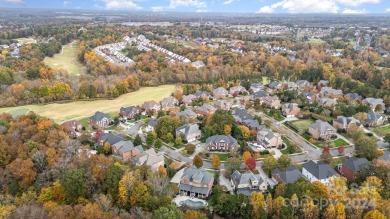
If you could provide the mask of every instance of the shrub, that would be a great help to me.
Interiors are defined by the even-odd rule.
[[[191,155],[195,152],[196,146],[192,144],[187,144],[185,147],[185,149],[189,155]]]

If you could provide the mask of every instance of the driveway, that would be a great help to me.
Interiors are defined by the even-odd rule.
[[[231,182],[227,179],[224,177],[223,172],[221,169],[219,179],[219,183],[221,186],[225,186],[230,193],[233,194],[233,187],[231,186]]]
[[[266,181],[268,185],[272,188],[278,184],[276,181],[271,178],[269,178],[267,174],[263,171],[261,167],[262,165],[262,163],[261,162],[257,162],[257,166],[256,167],[259,172],[260,176]]]

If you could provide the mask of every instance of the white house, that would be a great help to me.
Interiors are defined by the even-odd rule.
[[[325,185],[328,185],[331,178],[338,175],[336,171],[327,164],[322,161],[318,161],[317,163],[311,160],[309,160],[309,161],[303,164],[302,173],[310,182],[319,181]]]

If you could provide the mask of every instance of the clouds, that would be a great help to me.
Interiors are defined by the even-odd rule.
[[[388,8],[384,11],[386,12],[390,12],[390,8]]]
[[[18,4],[22,4],[25,2],[22,0],[0,0],[0,3],[3,3],[1,2],[6,3]]]
[[[206,2],[199,0],[170,0],[169,8],[174,9],[178,7],[189,7],[202,8],[206,8],[207,6]]]
[[[343,6],[348,7],[356,7],[365,4],[376,4],[381,3],[382,0],[320,0],[322,1],[316,0],[283,0],[275,3],[271,5],[267,5],[260,8],[256,13],[274,13],[278,8],[278,11],[294,13],[338,13]],[[345,8],[341,13],[367,13],[366,9],[355,9]]]
[[[225,5],[226,5],[230,4],[234,2],[234,0],[226,0],[222,3]]]
[[[100,0],[106,5],[104,6],[108,9],[124,9],[135,10],[139,10],[143,8],[137,4],[132,0]]]

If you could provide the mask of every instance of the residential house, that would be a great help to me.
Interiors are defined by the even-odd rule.
[[[144,151],[141,145],[134,147],[133,143],[130,141],[126,141],[122,140],[112,145],[112,153],[113,155],[118,157],[124,162],[132,161],[131,160],[132,158],[136,156],[137,156]]]
[[[286,82],[281,86],[287,90],[298,90],[299,86],[294,82]]]
[[[361,122],[353,117],[351,117],[337,116],[337,118],[333,120],[333,128],[334,126],[337,130],[341,130],[348,131],[348,130],[351,125],[355,125],[360,128],[361,128],[364,126],[360,123]]]
[[[265,193],[267,190],[267,186],[268,186],[266,182],[260,175],[261,174],[255,174],[250,171],[249,170],[243,173],[238,172],[240,171],[235,170],[231,176],[231,184],[237,195],[242,194],[249,197],[253,191],[254,192],[258,193],[259,192]]]
[[[186,106],[187,106],[191,105],[194,99],[198,99],[197,98],[195,95],[191,94],[187,95],[183,95],[182,100],[183,104]]]
[[[244,121],[249,119],[253,119],[253,116],[249,114],[247,110],[245,109],[237,109],[233,111],[232,115],[236,122],[240,124],[243,124]]]
[[[164,158],[163,154],[159,153],[158,155],[155,151],[154,148],[150,148],[152,149],[149,149],[132,158],[133,163],[137,166],[145,165],[150,166],[152,171],[158,171],[158,169],[160,166],[164,166]]]
[[[111,146],[119,142],[124,140],[125,139],[121,136],[111,133],[108,133],[104,135],[103,135],[98,138],[98,140],[97,144],[101,146],[102,146],[106,143],[109,143]]]
[[[385,151],[384,154],[377,158],[379,160],[387,161],[390,165],[390,151]]]
[[[203,61],[199,60],[194,62],[191,64],[191,65],[197,69],[203,68],[205,65],[205,63]]]
[[[328,123],[321,120],[315,120],[317,121],[313,124],[309,126],[309,130],[308,131],[311,136],[316,139],[329,139],[333,136],[336,135],[336,129]]]
[[[313,102],[318,100],[319,99],[318,96],[310,91],[306,91],[304,92],[303,93],[304,97],[307,102],[309,103],[313,103]]]
[[[337,103],[337,99],[335,98],[330,98],[324,97],[320,99],[319,98],[318,102],[325,107],[329,109],[334,109],[334,107],[335,107]]]
[[[322,88],[319,94],[320,94],[320,97],[324,97],[335,98],[343,97],[343,93],[342,90],[332,89],[334,88],[328,87],[322,87]]]
[[[224,88],[223,87],[219,87],[219,88],[214,89],[212,93],[213,93],[213,98],[216,99],[222,99],[228,96],[229,92]]]
[[[327,186],[329,183],[330,179],[336,176],[338,176],[337,172],[330,166],[322,161],[318,161],[317,163],[311,160],[309,160],[309,161],[303,164],[302,173],[310,182],[319,181],[325,185]]]
[[[206,116],[212,114],[214,114],[216,110],[216,108],[209,104],[204,103],[202,106],[196,108],[195,111],[198,115]]]
[[[179,183],[179,191],[181,195],[186,196],[202,198],[206,198],[210,195],[214,181],[214,174],[211,173],[204,169],[203,167],[198,169],[194,166],[192,166],[185,168],[185,169]]]
[[[270,130],[266,128],[261,128],[257,133],[257,142],[265,148],[279,148],[282,146],[283,142],[281,136],[277,133],[275,133]]]
[[[232,105],[231,104],[229,101],[225,100],[217,100],[216,102],[215,100],[213,104],[215,108],[225,110],[230,110]]]
[[[198,124],[186,124],[176,129],[176,137],[181,137],[183,141],[190,142],[194,141],[201,138],[202,137],[202,133],[200,129]]]
[[[383,101],[383,99],[379,98],[375,99],[377,98],[367,98],[363,100],[363,103],[368,104],[371,108],[371,110],[376,111],[383,112],[384,108],[385,110],[385,105]],[[381,110],[377,110],[377,109],[381,108],[379,109]],[[378,107],[379,105],[379,108]]]
[[[76,138],[80,136],[83,131],[83,127],[80,122],[79,122],[76,120],[72,120],[65,122],[60,125],[63,127],[64,127],[66,132],[70,138]]]
[[[238,94],[243,94],[243,93],[248,91],[244,88],[246,87],[240,86],[234,86],[230,88],[229,92],[231,95],[235,94],[240,95]]]
[[[179,101],[175,98],[171,96],[164,98],[161,102],[162,111],[163,110],[169,110],[173,108],[174,108],[179,105]]]
[[[156,124],[157,126],[157,120],[153,119],[150,119],[146,127],[146,132],[154,131],[155,129]]]
[[[282,106],[281,105],[279,97],[275,95],[276,96],[267,96],[263,98],[260,98],[260,104],[263,104],[269,108],[278,109]]]
[[[355,181],[356,175],[363,170],[369,168],[368,164],[369,162],[366,158],[362,158],[352,157],[338,166],[338,171],[339,169],[340,174],[347,178],[348,181],[351,182]]]
[[[282,84],[278,83],[280,82],[275,81],[270,83],[269,83],[268,87],[273,90],[276,90],[282,87]]]
[[[90,119],[89,123],[93,128],[97,128],[101,127],[102,128],[106,128],[112,124],[112,120],[110,116],[104,113],[97,111],[94,115],[90,117]]]
[[[287,104],[283,104],[282,109],[283,114],[284,116],[290,118],[288,117],[293,117],[297,116],[300,112],[300,107],[299,109],[298,104],[294,103],[285,103]]]
[[[278,182],[278,183],[282,183],[286,184],[290,183],[294,183],[300,179],[306,179],[305,177],[295,166],[291,165],[292,166],[287,167],[285,171],[282,171],[278,169],[278,168],[272,171],[272,178]]]
[[[353,101],[362,100],[363,98],[362,96],[356,93],[348,93],[344,95],[344,97],[348,97],[349,99]]]
[[[205,100],[212,99],[212,96],[209,92],[205,91],[196,91],[194,95],[198,98]]]
[[[236,139],[229,135],[215,135],[206,139],[205,148],[206,149],[210,151],[237,151],[238,147],[238,144]]]
[[[252,83],[250,87],[250,91],[253,93],[254,93],[264,90],[264,85],[261,83]]]
[[[135,115],[139,115],[141,111],[138,107],[134,106],[129,106],[131,107],[121,107],[120,110],[120,114],[122,118],[126,119],[130,119],[134,118]]]
[[[160,104],[153,100],[151,101],[147,101],[142,104],[142,108],[145,112],[154,114],[161,110],[161,108]]]
[[[367,113],[367,118],[364,123],[365,126],[374,127],[383,125],[383,124],[385,121],[385,117],[378,113],[379,112],[369,111],[371,112]]]
[[[191,119],[195,119],[197,118],[197,114],[193,111],[190,109],[186,109],[183,111],[178,112],[177,111],[176,116],[183,117],[183,118],[191,120]]]
[[[318,86],[323,87],[327,87],[329,85],[329,81],[325,80],[320,80],[317,85],[318,88]]]
[[[258,120],[251,119],[247,119],[242,121],[242,125],[244,125],[250,129],[248,130],[253,130],[257,131],[266,126],[262,125],[260,125],[258,121]]]
[[[298,89],[303,90],[304,90],[310,86],[310,83],[306,80],[298,80],[297,79],[296,84],[298,87]]]
[[[255,101],[257,99],[261,100],[261,99],[266,97],[270,95],[266,92],[264,91],[257,91],[259,92],[252,93],[251,98],[250,96],[250,100]]]

